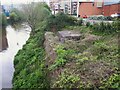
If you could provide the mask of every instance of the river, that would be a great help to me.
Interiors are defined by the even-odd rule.
[[[26,24],[22,24],[22,27],[17,29],[16,29],[11,26],[7,26],[6,29],[6,33],[4,37],[3,35],[3,39],[5,36],[6,38],[5,42],[6,41],[4,45],[7,45],[5,46],[3,51],[1,52],[0,53],[0,82],[1,80],[0,85],[0,89],[3,88],[12,88],[12,81],[14,70],[14,58],[17,53],[21,48],[22,50],[23,45],[25,44],[28,39],[30,35],[31,28],[27,25]],[[6,51],[5,48],[5,47],[6,47]]]

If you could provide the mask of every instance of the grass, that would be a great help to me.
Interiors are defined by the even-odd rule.
[[[61,87],[62,88],[70,88],[75,86],[78,88],[102,88],[114,88],[112,87],[119,88],[120,86],[120,80],[117,78],[120,76],[120,72],[118,68],[119,67],[118,62],[119,53],[118,52],[118,40],[117,33],[115,33],[115,32],[108,35],[106,33],[105,35],[97,33],[97,35],[95,34],[91,28],[83,26],[72,26],[62,29],[65,30],[75,30],[80,31],[81,34],[83,34],[84,38],[83,37],[80,41],[74,42],[76,41],[68,41],[68,43],[64,43],[63,45],[67,50],[71,49],[74,51],[74,55],[73,53],[69,56],[73,56],[70,58],[71,57],[66,57],[65,60],[67,61],[66,64],[65,64],[53,69],[51,72],[52,73],[53,73],[52,87],[57,88]],[[68,78],[69,78],[69,76],[67,77],[67,84],[64,83],[62,79],[68,74],[65,74],[64,77],[62,73],[65,69],[65,71],[71,73],[70,75],[74,75],[74,77],[78,77],[77,85],[76,83],[72,83]],[[69,58],[71,59],[69,62]],[[114,81],[113,79],[114,77]],[[66,86],[67,85],[69,86]]]

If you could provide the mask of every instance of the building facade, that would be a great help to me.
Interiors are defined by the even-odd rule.
[[[104,5],[103,10],[104,16],[110,16],[111,14],[120,13],[120,3],[114,3],[112,4]]]
[[[87,16],[87,17],[95,15],[99,15],[110,16],[111,14],[120,13],[120,0],[110,0],[112,1],[104,0],[50,0],[50,7],[52,11],[57,12],[61,11],[68,14],[75,15],[82,17]]]
[[[79,2],[79,9],[78,13],[80,17],[81,16],[82,17],[86,15],[87,17],[95,15],[98,15],[111,16],[111,14],[120,13],[120,1],[114,2],[115,1],[111,2],[108,1],[106,3],[105,0],[95,0],[93,1],[89,0],[83,1],[83,0]]]
[[[80,17],[82,17],[86,15],[86,16],[99,15],[103,15],[103,1],[99,2],[97,0],[93,1],[88,0],[84,1],[79,2],[79,13]]]
[[[61,11],[68,14],[77,14],[77,1],[79,0],[50,0],[50,7],[52,11]]]

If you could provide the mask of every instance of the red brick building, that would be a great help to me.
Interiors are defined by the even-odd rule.
[[[98,15],[102,15],[103,13],[103,2],[91,1],[87,1],[85,2],[79,2],[79,14],[82,18],[85,14],[87,16]]]
[[[79,3],[79,12],[78,12],[81,18],[82,17],[86,15],[88,17],[94,15],[99,15],[110,16],[111,14],[120,13],[120,3],[119,2],[117,3],[106,4],[106,6],[104,0],[101,0],[101,2],[96,1],[98,0],[93,1],[87,0],[88,1],[80,2]]]
[[[111,14],[120,13],[120,3],[116,3],[114,4],[105,5],[104,4],[103,9],[104,16],[110,16]]]

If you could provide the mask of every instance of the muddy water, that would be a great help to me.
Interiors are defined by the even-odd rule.
[[[12,88],[12,81],[14,70],[14,65],[13,63],[14,57],[21,48],[22,50],[22,47],[26,42],[28,39],[29,38],[31,29],[30,28],[28,25],[23,24],[21,28],[17,29],[16,29],[11,26],[7,26],[6,29],[6,34],[2,36],[2,41],[3,39],[2,46],[2,50],[4,51],[0,52],[0,89],[3,88]]]

